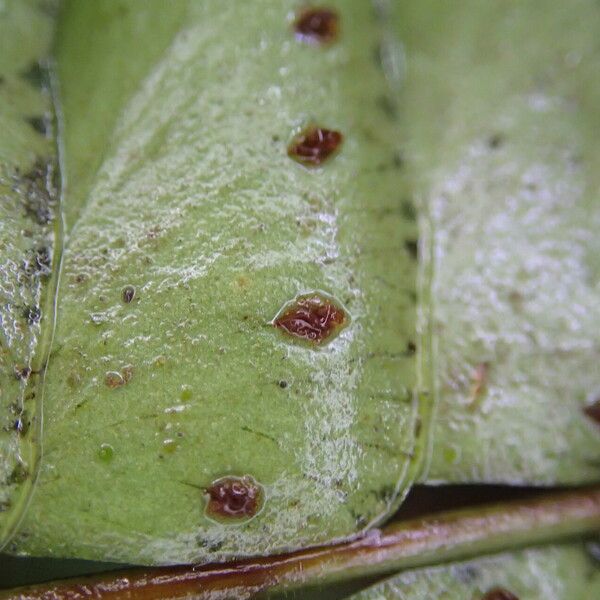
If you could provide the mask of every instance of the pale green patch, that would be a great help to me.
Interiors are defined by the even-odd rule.
[[[410,125],[409,148],[418,192],[429,215],[433,311],[432,332],[437,411],[433,432],[433,454],[427,482],[456,481],[557,484],[597,481],[600,474],[600,429],[582,410],[600,396],[600,337],[599,266],[600,185],[597,134],[600,124],[600,66],[597,41],[600,30],[600,8],[596,2],[580,0],[571,4],[542,2],[463,3],[415,2],[398,8],[398,30],[406,49],[408,74],[403,94],[404,117]]]

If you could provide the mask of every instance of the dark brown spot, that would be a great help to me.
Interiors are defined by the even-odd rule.
[[[31,368],[26,366],[15,366],[14,371],[15,377],[20,380],[24,380],[28,379],[32,372]]]
[[[206,515],[217,520],[242,520],[255,516],[260,509],[263,501],[263,492],[261,487],[251,476],[238,477],[230,476],[221,478],[213,482],[207,490],[208,500],[206,507]]]
[[[279,387],[283,389],[287,388],[288,386],[288,385],[287,381],[283,380],[280,380],[278,383]]]
[[[407,239],[409,240],[405,240],[405,247],[411,258],[416,260],[418,257],[418,241],[413,239]]]
[[[303,10],[298,14],[294,24],[294,28],[297,40],[312,44],[327,44],[331,43],[337,38],[339,27],[339,20],[337,12],[333,10],[324,8],[309,7]]]
[[[590,419],[594,421],[596,425],[600,426],[600,397],[591,404],[587,406],[583,409],[586,416]]]
[[[122,299],[124,303],[130,303],[134,299],[136,292],[135,286],[129,285],[125,287],[124,287],[122,291]]]
[[[315,126],[309,126],[292,141],[288,148],[288,155],[295,160],[307,166],[318,166],[330,157],[338,148],[343,140],[342,134],[336,131]]]
[[[503,143],[504,142],[504,138],[501,134],[497,133],[493,135],[488,139],[488,146],[492,149],[496,149],[500,147]]]
[[[505,589],[506,588],[496,587],[489,591],[483,596],[481,600],[519,600],[519,598],[511,592]]]
[[[407,344],[407,354],[410,355],[414,355],[416,352],[417,348],[415,342],[414,342],[411,340],[409,340]]]
[[[318,344],[329,339],[348,322],[346,311],[332,300],[317,293],[312,293],[307,295],[300,296],[284,307],[272,324],[291,335]]]
[[[39,307],[34,306],[30,306],[25,308],[23,314],[24,318],[26,319],[27,323],[31,325],[35,324],[39,322],[41,318],[41,311]]]

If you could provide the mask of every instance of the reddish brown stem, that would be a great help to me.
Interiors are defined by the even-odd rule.
[[[0,599],[42,600],[96,598],[137,600],[195,598],[199,599],[230,598],[247,598],[260,591],[271,589],[283,589],[335,580],[341,581],[368,574],[383,573],[464,558],[588,534],[600,528],[600,486],[593,488],[471,509],[459,510],[390,525],[382,530],[375,529],[362,538],[350,542],[304,550],[283,555],[246,559],[226,564],[153,568],[144,568],[26,588],[0,594]]]

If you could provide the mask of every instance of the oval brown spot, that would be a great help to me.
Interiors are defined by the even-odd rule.
[[[302,339],[318,344],[329,339],[348,323],[348,316],[344,308],[329,298],[317,292],[308,294],[300,296],[284,307],[273,321],[274,325],[290,335]]]
[[[126,381],[122,375],[118,372],[114,371],[110,371],[105,374],[105,385],[112,389],[125,385]]]
[[[594,421],[596,425],[600,426],[600,397],[591,404],[587,406],[583,409],[586,416],[590,419]]]
[[[298,14],[294,24],[294,28],[297,40],[312,44],[328,44],[332,42],[337,38],[338,32],[338,16],[337,12],[331,9],[311,7],[303,10]]]
[[[519,600],[518,597],[511,592],[504,588],[498,587],[487,592],[482,598],[482,600]]]
[[[251,477],[247,475],[242,477],[229,476],[215,480],[206,491],[208,498],[205,512],[208,517],[218,520],[246,520],[256,515],[261,508],[264,494],[261,486]]]
[[[130,303],[134,299],[136,292],[136,291],[135,287],[131,285],[128,285],[123,288],[122,293],[122,299],[124,303]]]
[[[293,159],[307,166],[318,166],[330,157],[338,148],[343,140],[342,134],[337,131],[315,126],[310,126],[292,140],[288,148],[288,155]]]

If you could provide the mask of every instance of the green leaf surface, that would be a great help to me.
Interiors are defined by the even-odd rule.
[[[342,17],[339,40],[323,48],[296,40],[292,28],[297,2],[210,2],[143,4],[104,2],[66,4],[57,49],[65,126],[67,223],[56,332],[45,385],[44,459],[34,497],[11,551],[152,564],[198,561],[248,554],[263,554],[351,536],[390,513],[413,478],[417,459],[417,331],[416,322],[417,262],[412,252],[418,231],[398,177],[395,128],[386,99],[391,86],[374,54],[384,38],[383,25],[368,2],[334,2]],[[349,323],[334,339],[319,346],[297,343],[271,324],[281,308],[300,294],[316,291],[335,299],[349,313]],[[220,477],[250,475],[264,487],[264,507],[252,520],[224,525],[205,516],[206,489]],[[340,131],[346,137],[338,154],[318,168],[306,168],[287,157],[287,145],[310,122]],[[158,45],[156,50],[154,23],[160,23]]]
[[[486,482],[568,484],[599,480],[600,428],[584,411],[600,394],[600,302],[599,174],[600,78],[599,46],[600,6],[591,0],[569,2],[443,2],[435,1],[399,3],[396,27],[406,50],[408,72],[401,102],[410,131],[407,143],[416,189],[429,216],[427,250],[432,258],[432,341],[437,404],[429,482]]]
[[[597,558],[593,557],[590,547],[583,544],[566,544],[501,554],[470,561],[454,563],[437,567],[407,571],[358,594],[351,596],[353,600],[475,600],[560,600],[590,599],[600,597],[600,571]]]
[[[598,158],[600,6],[591,0],[484,3],[431,0],[396,3],[393,23],[383,2],[331,1],[341,18],[338,38],[324,46],[297,39],[292,26],[300,5],[292,0],[144,2],[100,0],[65,2],[58,21],[53,92],[60,124],[62,215],[58,208],[51,94],[38,63],[47,53],[52,33],[51,4],[1,3],[0,112],[0,157],[2,305],[0,475],[0,525],[7,540],[31,501],[10,552],[150,564],[186,563],[279,552],[349,538],[390,515],[417,476],[426,440],[433,444],[423,481],[570,484],[599,480],[600,428],[585,410],[598,401],[600,226]],[[295,300],[318,293],[346,314],[345,326],[322,344],[301,343],[273,325]],[[224,523],[206,516],[208,488],[227,476],[251,476],[260,485],[258,514],[249,520]],[[288,144],[310,124],[338,131],[345,137],[339,150],[320,166],[307,168],[288,157]],[[53,254],[54,280],[28,268]],[[62,252],[56,331],[52,345],[54,285]],[[37,470],[42,394],[44,416],[43,459],[32,495]],[[23,414],[31,424],[27,435],[14,424]]]
[[[48,86],[48,73],[44,65],[52,39],[53,23],[51,16],[33,2],[10,0],[0,5],[0,547],[17,525],[28,500],[39,456],[39,413],[41,390],[39,385],[44,366],[44,338],[41,327],[52,328],[52,292],[47,293],[53,251],[57,196],[55,145],[52,139],[53,113]]]

